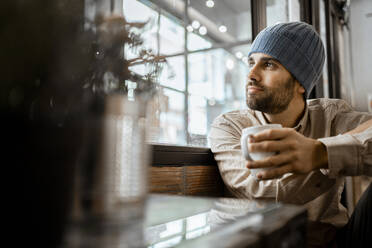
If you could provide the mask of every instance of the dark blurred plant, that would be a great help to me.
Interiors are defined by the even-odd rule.
[[[123,16],[116,16],[112,15],[107,17],[99,16],[92,22],[88,23],[86,33],[84,37],[84,42],[89,44],[86,51],[88,54],[90,63],[84,81],[84,88],[89,88],[95,93],[101,94],[118,93],[127,94],[133,86],[128,81],[135,83],[134,94],[139,95],[145,94],[150,96],[155,92],[157,80],[165,62],[164,56],[154,55],[151,49],[146,49],[143,45],[143,41],[141,38],[141,34],[147,23],[127,22]],[[133,72],[132,67],[143,65],[146,69],[145,75],[141,75]],[[128,59],[125,53],[125,47],[129,49],[136,57]]]

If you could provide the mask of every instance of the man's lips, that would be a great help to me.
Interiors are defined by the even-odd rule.
[[[252,94],[262,92],[263,90],[262,88],[255,86],[248,86],[248,93]]]

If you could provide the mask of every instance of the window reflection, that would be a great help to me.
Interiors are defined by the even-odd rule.
[[[210,232],[211,229],[210,226],[206,226],[205,228],[198,229],[194,231],[188,232],[186,234],[185,238],[188,239],[193,239],[195,238],[203,235]]]
[[[181,242],[182,240],[182,236],[178,236],[173,238],[172,238],[158,243],[153,245],[154,246],[149,246],[152,248],[163,248],[172,247],[177,244]]]
[[[189,231],[195,230],[195,229],[203,227],[206,225],[207,225],[207,221],[206,217],[207,217],[206,213],[202,213],[202,214],[195,215],[187,218],[186,221],[186,230]]]
[[[147,243],[151,245],[147,246],[150,248],[156,248],[161,247],[163,248],[168,247],[172,247],[181,242],[182,240],[195,238],[207,233],[210,232],[210,227],[207,221],[209,213],[209,211],[202,213],[196,215],[174,221],[159,225],[150,227],[146,231],[146,235]]]
[[[241,220],[238,226],[245,226],[246,228],[260,226],[263,220],[265,212],[270,212],[280,207],[282,205],[264,201],[251,201],[244,199],[220,198],[212,203],[209,207],[202,212],[190,216],[166,223],[147,227],[145,230],[145,238],[149,248],[160,247],[173,247],[185,240],[190,240],[219,229],[221,230],[228,223],[230,223],[234,220]]]
[[[165,230],[159,234],[159,237],[162,238],[168,237],[177,234],[181,233],[183,228],[183,220],[176,220],[178,221],[169,222],[165,224]]]

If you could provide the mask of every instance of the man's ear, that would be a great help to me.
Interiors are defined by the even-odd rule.
[[[296,80],[297,90],[298,93],[303,94],[305,93],[305,90],[303,86]]]

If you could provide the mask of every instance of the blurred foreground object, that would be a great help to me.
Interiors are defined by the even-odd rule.
[[[6,189],[5,200],[9,208],[6,212],[11,218],[8,226],[12,235],[5,235],[13,246],[32,245],[39,247],[60,247],[66,230],[71,233],[68,227],[92,221],[89,226],[100,230],[113,220],[123,225],[128,223],[127,217],[142,217],[147,191],[147,148],[144,142],[146,119],[146,104],[156,90],[154,82],[160,68],[158,62],[164,62],[164,58],[153,56],[150,52],[140,48],[142,44],[139,35],[131,33],[132,29],[140,30],[145,24],[127,23],[124,18],[99,9],[106,1],[62,0],[58,1],[37,0],[30,1],[13,0],[2,2],[0,10],[1,55],[0,64],[1,71],[0,100],[3,152],[2,160]],[[124,45],[131,47],[140,54],[132,60],[124,59]],[[143,75],[134,74],[129,67],[144,64],[147,69]],[[93,20],[86,19],[86,10],[91,4],[96,6]],[[126,202],[139,203],[133,212],[125,211]],[[78,229],[83,233],[90,230]]]

